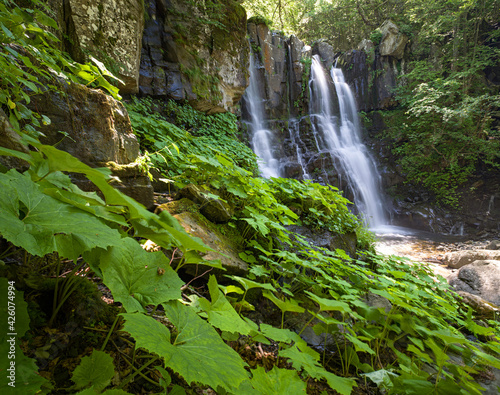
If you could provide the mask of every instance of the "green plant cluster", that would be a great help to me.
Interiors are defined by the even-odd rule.
[[[375,29],[375,30],[371,32],[369,38],[373,43],[375,45],[379,45],[382,39],[383,34],[382,33],[379,29]]]
[[[474,319],[471,309],[466,310],[443,280],[436,281],[430,268],[393,257],[382,257],[366,251],[354,259],[341,250],[331,251],[311,245],[298,234],[292,234],[286,226],[316,215],[339,233],[357,229],[359,222],[347,209],[347,200],[330,188],[307,182],[279,179],[263,180],[237,165],[231,158],[211,146],[206,155],[182,153],[182,149],[195,151],[194,136],[154,114],[153,102],[134,102],[130,113],[139,135],[152,145],[161,140],[167,168],[174,162],[182,167],[175,179],[180,186],[190,182],[210,186],[216,193],[212,198],[227,200],[238,209],[232,223],[248,241],[240,257],[250,263],[247,276],[226,276],[223,281],[210,276],[204,295],[190,287],[176,272],[183,266],[201,264],[221,268],[219,263],[204,260],[200,255],[210,249],[200,240],[189,235],[169,213],[154,214],[109,185],[109,170],[91,168],[70,155],[24,134],[22,140],[33,148],[28,154],[0,147],[0,155],[16,156],[30,164],[28,171],[0,170],[0,234],[2,241],[1,261],[16,257],[4,272],[9,278],[0,278],[0,292],[18,300],[17,328],[20,337],[28,332],[30,316],[21,292],[12,290],[14,277],[24,270],[36,278],[51,277],[55,284],[49,324],[65,321],[59,312],[75,291],[77,273],[85,266],[98,276],[122,307],[113,324],[100,333],[100,344],[79,361],[66,388],[53,388],[37,374],[38,366],[16,346],[17,366],[22,378],[20,393],[76,392],[81,395],[124,395],[135,380],[153,387],[158,393],[195,393],[190,385],[209,387],[221,394],[303,394],[311,383],[320,382],[343,395],[349,394],[366,379],[388,394],[443,393],[479,394],[481,389],[475,378],[485,366],[500,368],[500,330],[498,321]],[[231,345],[237,340],[249,344],[278,344],[277,355],[282,362],[267,370],[261,366],[252,369]],[[177,118],[181,125],[198,129],[201,139],[212,132],[189,108]],[[265,323],[250,319],[246,312],[255,308],[256,302],[279,314],[278,322]],[[85,192],[73,184],[66,172],[81,174],[97,187],[101,194]],[[308,328],[325,336],[324,348],[314,349],[300,336]],[[1,338],[0,367],[8,366],[8,343]],[[130,361],[115,344],[117,339],[134,349]],[[152,241],[164,251],[149,252],[140,244]],[[289,320],[298,316],[305,319],[295,333]],[[4,375],[0,382],[1,393],[10,391]],[[9,304],[2,303],[0,308],[6,317]],[[15,92],[18,85],[13,83],[4,89]],[[62,263],[73,267],[70,272],[63,272]],[[129,365],[118,371],[118,360]],[[384,301],[382,305],[369,302],[375,298]],[[16,284],[30,285],[18,277]],[[326,338],[334,339],[327,347]]]
[[[101,87],[116,98],[119,98],[118,89],[109,83],[108,79],[116,80],[101,62],[91,57],[93,64],[81,64],[74,61],[66,54],[57,49],[58,39],[49,29],[58,29],[57,23],[42,10],[48,11],[47,6],[40,0],[31,0],[32,8],[18,7],[15,1],[7,0],[1,0],[0,5],[0,67],[2,71],[0,75],[0,103],[8,113],[10,122],[15,130],[19,131],[21,127],[33,135],[37,135],[36,127],[51,122],[48,118],[28,108],[32,96],[48,90],[56,90],[56,78],[62,78],[69,82],[76,82],[95,87]]]
[[[187,104],[181,105],[171,100],[165,103],[147,98],[140,99],[133,97],[130,102],[125,103],[135,132],[140,140],[142,150],[148,153],[152,166],[160,168],[168,177],[172,177],[183,172],[187,162],[186,156],[197,154],[212,158],[217,152],[226,156],[245,169],[255,174],[258,168],[255,155],[250,148],[239,142],[237,136],[238,130],[235,115],[230,113],[207,115],[195,110]]]

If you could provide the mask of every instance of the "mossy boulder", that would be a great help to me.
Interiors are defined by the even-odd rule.
[[[227,226],[218,226],[212,223],[199,213],[187,212],[174,215],[182,227],[191,235],[199,238],[209,247],[214,250],[205,254],[203,258],[207,260],[215,260],[220,259],[222,265],[226,270],[225,274],[245,274],[248,270],[248,264],[239,258],[239,254],[242,250],[243,241],[239,235]]]
[[[227,223],[233,215],[233,209],[228,203],[220,199],[215,198],[213,193],[210,189],[193,184],[189,184],[179,191],[176,196],[178,198],[186,198],[199,205],[199,210],[206,218],[215,223]]]

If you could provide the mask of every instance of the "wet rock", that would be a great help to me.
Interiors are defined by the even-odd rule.
[[[213,260],[220,259],[222,266],[227,270],[225,274],[245,274],[248,270],[248,265],[244,261],[240,259],[238,254],[241,250],[238,242],[222,234],[214,224],[209,221],[199,213],[184,212],[173,216],[180,222],[178,223],[192,236],[200,238],[207,246],[214,250],[206,253],[203,257],[206,260]]]
[[[334,63],[335,57],[335,51],[333,47],[328,43],[323,41],[318,41],[313,46],[313,53],[319,55],[324,66],[326,70],[330,70]]]
[[[40,139],[42,143],[52,145],[57,144],[57,148],[67,152],[89,165],[112,161],[119,164],[127,164],[135,161],[139,154],[139,143],[133,131],[128,114],[122,103],[105,94],[99,90],[87,88],[86,86],[74,83],[68,84],[62,81],[58,85],[57,90],[48,91],[42,95],[33,96],[29,108],[47,116],[51,119],[51,124],[43,126],[39,129],[45,136]]]
[[[225,223],[230,220],[234,213],[230,205],[225,201],[206,196],[211,192],[193,184],[189,184],[177,193],[177,197],[186,198],[200,205],[199,210],[206,218],[215,223]]]
[[[383,56],[391,56],[397,59],[402,59],[404,52],[405,46],[408,41],[408,37],[404,34],[400,32],[398,26],[390,20],[386,20],[379,29],[382,34],[382,38],[379,46],[380,54]]]
[[[485,319],[494,319],[500,312],[500,308],[477,295],[472,294],[468,292],[462,291],[458,291],[457,294],[461,296],[464,302],[473,308],[476,313],[477,317]]]
[[[500,305],[500,260],[477,260],[460,268],[458,273],[451,275],[448,280],[450,285],[457,291],[464,291],[474,295],[476,295],[487,301],[496,305]]]
[[[6,113],[0,107],[0,147],[22,152],[23,153],[27,153],[29,152],[26,146],[23,145],[20,140],[20,136],[13,130],[9,121]],[[14,168],[20,171],[24,171],[29,167],[28,163],[22,160],[15,157],[10,156],[6,156],[0,155],[0,164],[8,168]]]
[[[484,250],[465,250],[461,251],[457,251],[446,253],[444,256],[444,263],[448,265],[450,268],[457,269],[470,264],[476,261],[489,260],[493,260],[497,261],[500,260],[500,251]]]

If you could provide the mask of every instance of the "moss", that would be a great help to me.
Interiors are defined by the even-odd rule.
[[[198,209],[196,204],[190,200],[186,198],[182,198],[182,199],[163,204],[158,207],[156,211],[161,211],[166,210],[172,215],[179,214],[183,212],[198,213]]]
[[[258,25],[259,24],[263,24],[269,27],[273,26],[272,25],[272,20],[269,19],[261,15],[255,15],[248,19],[247,23],[253,23]]]

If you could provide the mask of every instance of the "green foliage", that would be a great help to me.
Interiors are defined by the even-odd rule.
[[[36,127],[50,122],[49,118],[33,111],[27,107],[33,96],[47,91],[56,89],[57,79],[62,77],[69,82],[76,82],[97,87],[102,87],[119,99],[118,89],[107,82],[109,78],[116,80],[103,64],[94,58],[90,58],[94,64],[80,64],[74,61],[66,54],[57,49],[58,39],[50,30],[58,28],[57,23],[42,10],[47,11],[47,6],[38,0],[29,0],[33,8],[18,7],[14,1],[5,0],[0,3],[0,68],[3,72],[0,76],[0,102],[9,113],[9,120],[16,131],[22,128],[36,136]]]
[[[147,99],[138,99],[134,97],[131,103],[126,104],[135,133],[139,136],[143,150],[148,151],[152,166],[160,168],[170,177],[182,173],[187,162],[186,157],[191,154],[196,154],[211,157],[218,153],[225,155],[240,166],[253,172],[257,172],[257,165],[256,158],[251,149],[238,141],[236,117],[230,113],[207,115],[195,110],[188,105],[183,106],[169,100],[164,107],[158,102]],[[164,115],[158,114],[159,109]]]
[[[140,314],[123,314],[125,321],[125,330],[133,336],[138,346],[142,347],[163,357],[166,365],[181,374],[188,383],[195,382],[209,385],[213,388],[220,386],[228,390],[238,388],[241,382],[247,379],[244,363],[237,353],[224,343],[214,328],[198,316],[195,312],[176,301],[163,304],[167,316],[177,330],[175,337],[170,342],[171,336],[167,328],[150,317]]]
[[[378,29],[377,29],[370,33],[369,39],[373,42],[374,45],[379,45],[381,41],[383,35],[381,31]]]
[[[266,372],[264,368],[260,367],[256,367],[258,368],[252,371],[253,375],[252,382],[253,387],[261,394],[269,395],[280,394],[297,394],[306,392],[306,384],[297,376],[297,372],[290,370],[273,367],[270,371]]]
[[[72,380],[75,384],[75,389],[81,389],[87,387],[92,387],[92,389],[98,393],[100,392],[111,383],[111,380],[115,374],[113,359],[109,354],[101,351],[93,350],[92,354],[81,359],[80,363],[74,371],[72,376]]]
[[[429,9],[440,11],[431,15],[424,5],[416,3],[411,17],[420,30],[418,37],[421,48],[439,47],[440,56],[431,63],[426,52],[416,53],[409,65],[409,72],[404,75],[405,84],[396,92],[402,108],[389,118],[390,129],[388,135],[394,139],[394,151],[409,179],[420,183],[435,193],[439,202],[453,206],[457,205],[459,196],[456,190],[480,167],[499,167],[499,130],[492,125],[494,114],[500,106],[500,97],[498,90],[487,84],[484,75],[485,69],[497,64],[498,50],[479,36],[485,24],[498,20],[500,4],[496,1],[488,2],[479,0],[452,4],[434,3]],[[454,32],[452,39],[443,40],[443,35],[450,31]],[[491,44],[499,39],[489,38]]]
[[[269,27],[272,27],[273,21],[270,19],[266,17],[259,14],[249,17],[246,23],[263,24],[264,24]]]

